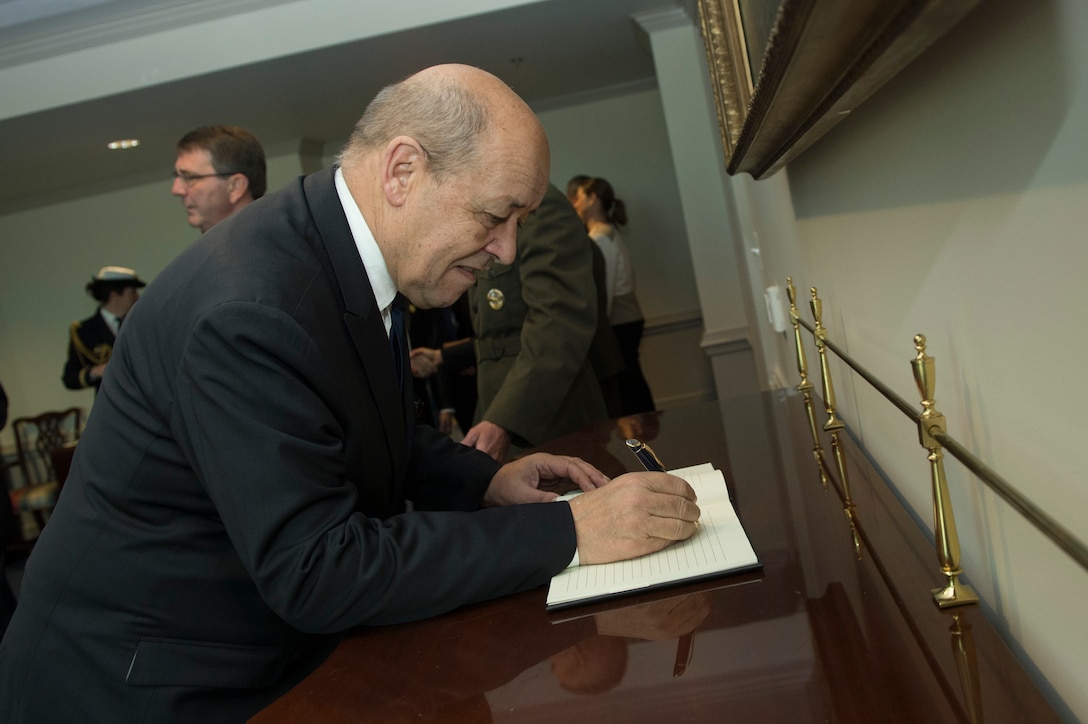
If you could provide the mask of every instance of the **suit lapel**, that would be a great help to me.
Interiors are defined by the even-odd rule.
[[[411,413],[411,398],[403,394],[390,351],[389,339],[364,267],[348,225],[335,188],[332,168],[307,176],[304,182],[307,203],[330,262],[332,275],[340,291],[344,307],[343,322],[362,363],[362,368],[372,395],[379,409],[397,481],[403,479],[407,466],[414,417]]]

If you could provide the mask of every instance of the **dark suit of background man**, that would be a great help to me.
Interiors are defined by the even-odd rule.
[[[65,388],[78,390],[93,386],[97,395],[104,372],[111,356],[115,340],[122,320],[139,298],[138,289],[147,286],[131,268],[108,266],[102,268],[86,286],[87,292],[100,304],[95,314],[84,320],[72,323],[69,330],[68,356],[62,376]]]
[[[266,193],[266,162],[262,146],[250,131],[237,126],[214,125],[200,127],[189,132],[178,141],[171,193],[181,199],[190,225],[204,232]]]
[[[0,722],[240,722],[312,670],[338,634],[352,627],[422,619],[473,602],[543,584],[575,559],[591,563],[637,556],[694,533],[698,512],[686,483],[665,473],[624,475],[612,481],[580,459],[532,455],[505,466],[413,420],[404,341],[396,368],[387,319],[398,293],[420,308],[451,304],[492,260],[513,261],[517,226],[540,203],[548,181],[548,151],[543,129],[524,102],[494,76],[467,66],[436,66],[382,91],[364,113],[336,167],[299,180],[217,225],[164,269],[129,316],[58,505],[28,562],[18,607],[0,647]],[[568,504],[537,488],[541,479],[568,476],[588,492]]]

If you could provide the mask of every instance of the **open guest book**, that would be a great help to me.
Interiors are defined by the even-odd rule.
[[[758,559],[730,501],[723,473],[707,464],[667,471],[687,481],[695,491],[701,512],[698,530],[690,539],[677,542],[660,551],[634,559],[605,564],[580,565],[566,569],[552,578],[547,598],[547,610],[551,611],[656,588],[757,569],[763,566]],[[577,496],[579,491],[564,497]]]

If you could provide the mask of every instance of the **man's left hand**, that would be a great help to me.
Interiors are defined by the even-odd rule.
[[[519,459],[505,465],[495,474],[484,496],[484,506],[493,506],[555,501],[558,497],[557,493],[539,490],[541,481],[569,479],[575,483],[585,492],[608,484],[609,478],[595,467],[577,457],[560,456],[544,453],[536,453]]]

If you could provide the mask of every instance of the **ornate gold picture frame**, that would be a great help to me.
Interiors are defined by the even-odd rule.
[[[729,174],[748,173],[758,179],[770,176],[812,144],[961,19],[980,0],[779,0],[699,0],[699,15]]]

